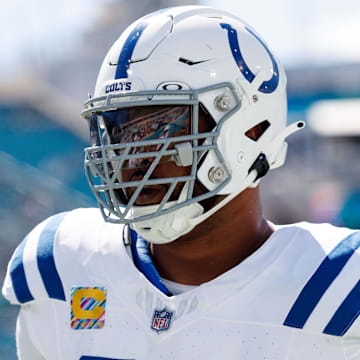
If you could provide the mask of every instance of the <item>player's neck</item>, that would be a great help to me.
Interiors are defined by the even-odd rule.
[[[255,251],[266,241],[273,231],[262,215],[259,198],[258,189],[248,189],[236,198],[206,221],[200,224],[190,233],[169,244],[159,245],[152,244],[150,249],[154,264],[162,277],[180,283],[192,285],[198,285],[213,279],[237,265]]]

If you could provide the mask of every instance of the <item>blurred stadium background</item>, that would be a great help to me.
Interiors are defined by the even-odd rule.
[[[316,222],[330,222],[355,228],[360,228],[360,164],[358,160],[360,147],[360,50],[351,39],[360,32],[360,3],[353,0],[345,0],[336,6],[322,0],[310,5],[310,0],[301,2],[277,0],[265,4],[260,15],[258,3],[230,0],[187,1],[183,0],[78,0],[75,5],[69,0],[58,2],[37,0],[27,3],[16,0],[3,6],[0,20],[2,56],[0,76],[0,282],[2,283],[10,256],[16,246],[33,226],[54,213],[79,207],[96,206],[83,175],[83,149],[88,143],[87,126],[79,117],[83,101],[94,86],[97,73],[105,53],[124,28],[135,19],[151,11],[165,7],[189,4],[213,5],[229,10],[248,21],[269,42],[284,64],[288,75],[289,105],[289,122],[304,119],[308,125],[306,130],[289,138],[289,154],[286,166],[265,178],[261,186],[265,212],[268,218],[276,223],[288,223],[304,220]],[[9,305],[0,295],[0,359],[16,360],[14,333],[17,308]]]

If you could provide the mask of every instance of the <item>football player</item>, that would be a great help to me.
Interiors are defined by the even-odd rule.
[[[360,264],[359,255],[360,233],[349,229],[305,223],[283,226],[272,225],[262,216],[258,187],[259,181],[269,170],[283,165],[286,154],[286,137],[303,127],[303,121],[286,126],[286,79],[282,66],[263,39],[248,25],[230,13],[208,7],[189,6],[165,9],[141,18],[126,29],[107,54],[99,73],[94,96],[87,101],[82,116],[89,123],[91,144],[85,151],[85,172],[100,209],[80,209],[56,215],[37,226],[17,248],[10,262],[3,289],[4,296],[12,303],[21,305],[17,327],[18,356],[22,360],[98,360],[193,359],[296,360],[313,359],[340,360],[360,358]]]

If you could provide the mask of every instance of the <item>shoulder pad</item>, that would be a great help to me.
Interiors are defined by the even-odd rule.
[[[49,218],[34,228],[17,247],[9,263],[7,272],[2,290],[3,296],[9,300],[12,304],[23,304],[35,300],[50,298],[66,301],[65,295],[61,279],[58,273],[54,256],[54,244],[58,230],[62,223],[68,212],[63,212]]]

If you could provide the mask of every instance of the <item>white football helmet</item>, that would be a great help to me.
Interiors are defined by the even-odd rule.
[[[129,26],[115,43],[106,56],[99,73],[94,96],[87,101],[82,116],[90,123],[91,147],[85,149],[85,173],[106,221],[128,224],[149,242],[168,243],[190,231],[248,187],[254,187],[269,169],[279,167],[284,163],[287,146],[284,138],[304,126],[303,121],[287,126],[286,78],[282,67],[259,35],[248,25],[232,14],[212,8],[199,6],[186,6],[166,9],[149,14]],[[166,186],[166,193],[158,204],[137,205],[140,194],[153,186]],[[159,178],[153,174],[158,165],[167,161],[174,161],[176,165],[188,169],[185,175]],[[216,206],[205,210],[200,202],[216,195],[226,195]],[[207,117],[214,126],[205,132],[199,131],[199,115]],[[249,131],[255,127],[262,129],[259,137],[251,136]],[[127,176],[126,171],[140,169],[141,176]],[[193,190],[199,182],[204,190],[199,194]]]

